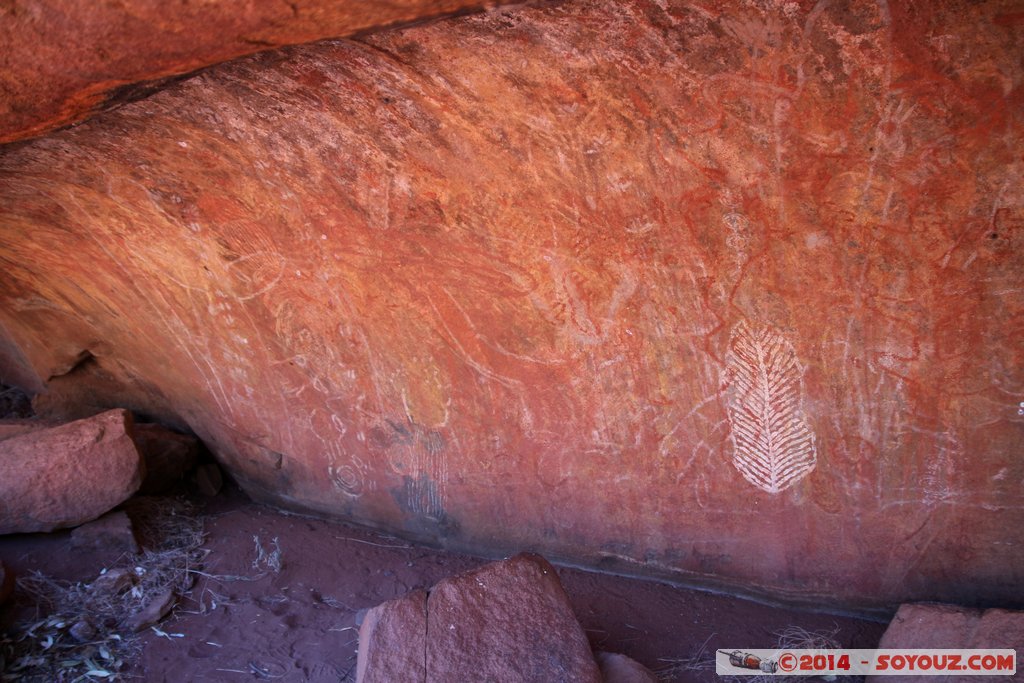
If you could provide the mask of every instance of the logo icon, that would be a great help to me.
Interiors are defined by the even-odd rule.
[[[730,652],[720,650],[719,652],[728,656],[730,664],[735,667],[763,672],[773,674],[777,672],[778,668],[778,664],[775,660],[764,659],[755,655],[737,650]]]

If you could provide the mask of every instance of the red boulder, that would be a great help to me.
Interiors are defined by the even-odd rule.
[[[576,619],[554,568],[539,555],[523,554],[441,581],[426,595],[419,592],[377,607],[367,614],[361,627],[357,682],[366,683],[402,680],[424,680],[430,683],[461,683],[465,681],[500,681],[504,683],[600,683],[603,679],[590,651],[586,636]]]
[[[76,526],[100,516],[125,500],[139,488],[143,475],[142,461],[131,435],[131,415],[125,410],[111,410],[96,416],[49,429],[32,431],[0,441],[0,534],[45,531]]]

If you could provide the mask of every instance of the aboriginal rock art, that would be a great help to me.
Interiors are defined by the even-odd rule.
[[[726,357],[726,372],[730,390],[728,412],[733,448],[733,465],[750,483],[770,493],[778,493],[793,485],[813,470],[816,464],[815,439],[802,410],[802,369],[792,344],[771,328],[741,321],[733,328]]]

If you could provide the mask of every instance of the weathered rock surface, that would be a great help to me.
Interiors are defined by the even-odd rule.
[[[178,433],[157,424],[145,423],[133,423],[132,437],[143,459],[145,474],[139,493],[149,495],[163,493],[184,480],[186,475],[195,467],[199,457],[200,445],[196,437]],[[30,418],[26,419],[0,419],[0,441],[16,435],[52,428],[61,424],[51,419]],[[96,410],[72,419],[84,419],[103,411]]]
[[[136,416],[151,417],[157,415],[166,423],[184,431],[184,426],[174,413],[173,409],[159,390],[143,379],[128,375],[114,364],[111,368],[103,367],[87,350],[70,360],[67,366],[55,368],[55,373],[32,399],[32,407],[36,416],[46,421],[60,423],[82,419],[112,409],[128,409]]]
[[[139,492],[147,495],[163,493],[184,480],[186,475],[195,467],[199,457],[200,446],[198,440],[191,436],[177,433],[156,424],[136,424],[133,431],[133,436],[145,462],[145,477]]]
[[[880,648],[899,647],[913,648],[934,647],[947,648],[968,647],[967,643],[981,615],[980,611],[950,605],[928,604],[906,604],[901,606],[879,644]]]
[[[1018,654],[1017,673],[1013,679],[1024,679],[1024,661],[1020,658],[1024,650],[1024,612],[1001,609],[979,610],[941,604],[904,604],[899,609],[879,643],[879,648],[924,649],[958,649],[962,648],[1015,649]],[[976,680],[975,676],[918,676],[921,681],[965,681]],[[900,680],[906,681],[906,676],[878,676],[872,678],[880,683],[894,683]]]
[[[93,417],[44,430],[32,431],[0,441],[0,534],[43,531],[76,526],[97,518],[125,500],[139,488],[143,475],[141,459],[130,434],[132,416],[124,410],[112,410]]]
[[[159,86],[159,80],[271,47],[349,35],[371,29],[495,4],[472,0],[388,0],[384,2],[293,0],[288,2],[224,3],[219,2],[171,3],[136,0],[100,4],[89,0],[33,0],[0,7],[0,43],[5,47],[0,68],[0,144],[36,135],[80,120],[97,110],[144,95]]]
[[[427,593],[421,590],[415,590],[400,598],[383,603],[366,611],[360,623],[356,683],[389,683],[393,681],[425,681],[426,677]]]
[[[605,652],[596,652],[595,657],[604,683],[658,683],[657,677],[648,669],[634,660],[622,654]]]
[[[361,626],[357,678],[359,683],[423,680],[428,683],[455,683],[465,681],[500,681],[504,683],[528,683],[539,681],[554,683],[599,683],[602,679],[585,634],[576,619],[554,568],[539,555],[522,554],[440,582],[427,594],[417,591],[368,611]]]
[[[982,615],[976,626],[971,638],[969,647],[986,648],[1006,648],[1015,649],[1017,653],[1017,679],[1024,679],[1024,611],[1015,611],[1003,609],[988,609]]]
[[[426,680],[431,683],[452,683],[471,680],[514,682],[549,681],[553,683],[591,683],[601,681],[586,635],[577,621],[554,568],[539,555],[521,554],[507,560],[490,564],[477,570],[443,580],[433,587],[427,600]]]
[[[116,552],[138,553],[140,550],[131,519],[123,510],[109,513],[91,522],[81,525],[72,531],[70,539],[73,547],[83,549],[98,549]]]
[[[0,420],[0,440],[34,431],[47,429],[58,425],[56,423],[30,418],[13,418]]]
[[[900,608],[879,643],[879,648],[1024,648],[1024,612],[1001,609],[980,610],[942,604],[904,604]]]
[[[74,367],[85,351],[128,392],[161,397],[253,496],[471,549],[530,547],[591,565],[729,585],[786,598],[875,606],[910,600],[1012,601],[1024,579],[1024,418],[1017,413],[1024,396],[1024,265],[1024,75],[1021,24],[1012,2],[713,3],[588,0],[513,9],[247,57],[215,68],[74,128],[6,151],[0,158],[0,334],[1,376],[46,380]]]

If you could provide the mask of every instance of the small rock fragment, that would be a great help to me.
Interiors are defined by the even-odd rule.
[[[134,632],[139,632],[159,622],[170,610],[176,602],[176,595],[172,588],[168,587],[154,597],[144,608],[127,618],[123,623],[126,628]]]
[[[69,633],[76,642],[83,643],[94,640],[97,634],[98,630],[95,624],[89,618],[83,618],[72,625],[69,630]]]
[[[134,585],[135,579],[133,573],[124,569],[112,569],[99,576],[91,583],[90,588],[93,593],[98,595],[104,593],[117,595],[128,589]]]

